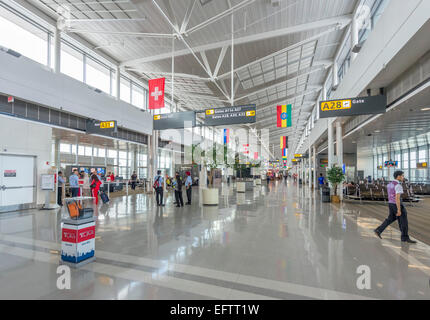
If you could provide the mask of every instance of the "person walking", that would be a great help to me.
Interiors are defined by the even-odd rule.
[[[156,198],[157,206],[164,206],[163,201],[163,191],[164,179],[162,175],[161,174],[161,170],[158,170],[157,173],[156,177],[154,179],[154,183],[153,188],[155,189],[156,193]]]
[[[90,186],[92,194],[92,196],[93,198],[94,196],[96,205],[98,205],[98,193],[99,195],[100,185],[102,184],[99,178],[96,173],[92,173],[90,181]]]
[[[182,181],[180,176],[178,172],[176,172],[176,174],[174,184],[175,191],[176,207],[183,207],[184,205],[182,191]]]
[[[131,184],[132,190],[135,190],[136,186],[137,179],[137,175],[135,171],[133,171],[133,174],[131,176]]]
[[[322,173],[320,173],[320,177],[318,179],[319,185],[319,189],[320,189],[324,186],[325,182],[325,179]]]
[[[389,216],[379,227],[374,230],[375,234],[382,240],[381,234],[390,224],[396,220],[398,220],[399,228],[401,232],[401,241],[413,244],[417,242],[410,239],[408,233],[408,225],[407,212],[402,202],[401,195],[403,194],[403,190],[402,183],[404,179],[404,172],[399,170],[394,172],[394,181],[390,182],[387,186],[388,199],[389,205]]]
[[[74,169],[71,176],[69,178],[69,184],[72,198],[73,197],[77,197],[79,193],[79,179],[78,170],[76,169]]]
[[[65,181],[63,177],[63,175],[61,171],[59,171],[58,174],[58,188],[57,203],[59,206],[63,206],[62,200],[63,186],[65,185]]]
[[[186,173],[187,177],[185,183],[187,199],[187,205],[191,205],[192,191],[192,181],[191,174],[188,170]]]

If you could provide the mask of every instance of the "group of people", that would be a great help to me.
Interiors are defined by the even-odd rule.
[[[184,205],[183,196],[182,191],[183,193],[183,185],[185,185],[187,198],[187,205],[191,205],[192,187],[192,180],[190,172],[186,172],[186,178],[184,183],[179,173],[180,172],[176,172],[175,177],[173,178],[168,177],[171,187],[174,188],[175,196],[175,200],[176,207],[183,207]],[[158,170],[154,180],[153,188],[155,189],[157,206],[164,206],[163,202],[164,188],[164,178],[161,173],[161,170]]]
[[[96,172],[92,172],[90,176],[85,172],[83,171],[80,172],[75,168],[69,178],[69,182],[71,197],[87,196],[91,196],[95,198],[96,204],[98,204],[98,198],[100,187],[102,184],[102,179],[98,176]],[[62,206],[63,204],[62,198],[64,185],[65,185],[65,180],[62,172],[60,170],[58,173],[58,194],[57,201],[58,205]],[[82,189],[82,194],[80,193]]]

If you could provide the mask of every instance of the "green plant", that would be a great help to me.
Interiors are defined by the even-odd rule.
[[[345,175],[343,172],[342,168],[341,168],[334,165],[331,168],[327,169],[327,179],[334,188],[334,194],[337,195],[337,186],[345,180]]]

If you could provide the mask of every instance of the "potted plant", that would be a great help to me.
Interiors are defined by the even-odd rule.
[[[340,202],[340,198],[337,194],[337,186],[345,180],[345,175],[343,172],[342,168],[341,168],[334,165],[332,167],[327,169],[327,179],[330,183],[333,188],[334,188],[334,195],[331,196],[331,201],[335,203],[339,203]]]

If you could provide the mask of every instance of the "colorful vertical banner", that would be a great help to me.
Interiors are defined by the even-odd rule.
[[[258,160],[258,152],[254,152],[254,160]]]
[[[229,137],[229,129],[224,129],[224,144],[228,144],[230,140]]]
[[[288,157],[287,156],[288,149],[286,148],[284,148],[282,152],[283,159],[284,158]]]
[[[278,105],[277,108],[277,127],[290,127],[292,122],[291,119],[291,111],[292,107],[291,104],[287,104],[289,105]]]
[[[281,136],[280,139],[280,147],[281,149],[285,149],[288,148],[288,137],[286,136]]]
[[[164,100],[165,78],[161,78],[157,79],[152,79],[148,81],[149,89],[148,102],[149,100],[149,109],[158,109],[163,108],[165,107]]]

